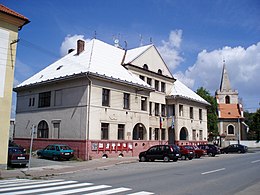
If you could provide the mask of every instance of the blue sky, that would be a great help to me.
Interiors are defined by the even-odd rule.
[[[119,39],[124,47],[124,41],[127,41],[127,48],[132,48],[152,42],[159,50],[174,75],[195,91],[200,85],[209,90],[212,94],[219,88],[223,61],[225,59],[232,88],[237,89],[246,110],[253,111],[259,107],[260,97],[260,0],[217,0],[213,1],[205,0],[135,0],[128,1],[120,0],[65,0],[61,1],[55,0],[26,0],[22,1],[12,0],[2,0],[0,3],[28,17],[31,22],[25,26],[19,33],[20,41],[18,45],[15,79],[15,84],[20,83],[61,57],[67,49],[74,46],[74,42],[78,37],[87,40],[95,37],[112,45],[115,38]]]

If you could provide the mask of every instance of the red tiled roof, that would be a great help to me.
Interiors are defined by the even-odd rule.
[[[241,115],[241,111],[239,107],[239,104],[218,104],[219,118],[224,118],[229,119],[227,118],[232,119],[240,117],[239,118],[243,117]]]
[[[7,14],[21,19],[25,21],[25,24],[29,22],[29,19],[22,15],[12,10],[1,4],[0,5],[0,12],[3,12]]]

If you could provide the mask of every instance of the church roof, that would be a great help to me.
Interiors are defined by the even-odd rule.
[[[242,114],[240,113],[242,113],[242,109],[240,105],[238,104],[218,104],[218,117],[224,119],[232,119],[243,118]]]
[[[77,50],[75,50],[60,59],[34,75],[17,86],[18,88],[35,84],[47,82],[75,75],[85,74],[90,73],[104,77],[109,79],[121,81],[141,86],[147,88],[152,88],[148,84],[132,73],[126,69],[121,65],[125,52],[123,49],[108,44],[96,39],[92,39],[91,41],[86,43],[84,50],[79,54],[77,54]],[[132,52],[137,56],[140,52]],[[143,50],[140,50],[141,53]]]
[[[185,85],[182,82],[178,80],[176,80],[173,84],[172,90],[171,91],[169,95],[172,96],[176,97],[180,97],[186,99],[198,102],[208,105],[210,105],[209,103],[200,96]]]
[[[230,82],[226,68],[226,66],[224,62],[223,68],[221,82],[220,86],[220,90],[221,92],[225,91],[229,91],[233,90],[231,88]]]

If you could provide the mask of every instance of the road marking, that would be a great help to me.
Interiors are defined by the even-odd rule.
[[[120,187],[122,188],[116,188],[114,189],[101,191],[87,194],[84,195],[107,195],[117,193],[127,191],[132,189],[128,188]]]
[[[225,168],[220,168],[222,169],[218,169],[206,172],[200,173],[203,175],[217,172],[225,170]]]
[[[151,195],[155,193],[153,193],[144,191],[140,191],[142,192],[138,192],[129,194],[126,195]]]
[[[0,185],[4,184],[8,184],[22,182],[30,181],[27,179],[11,179],[13,180],[8,180],[0,181]]]
[[[76,183],[76,181],[63,181],[65,182],[60,182],[45,184],[40,184],[36,185],[32,184],[33,185],[29,184],[28,186],[23,186],[10,188],[0,189],[0,193],[1,192],[9,191],[14,190],[12,191],[17,190],[21,190],[35,188],[41,187],[45,187],[46,185],[51,186],[60,185],[67,184]]]
[[[61,190],[69,188],[83,187],[85,186],[94,185],[91,183],[80,183],[78,184],[73,184],[69,185],[61,186],[50,187],[37,189],[29,190],[20,191],[9,193],[11,195],[16,195],[27,194],[40,192],[51,191],[57,190]],[[52,194],[57,194],[57,192],[56,192]],[[63,194],[61,193],[59,192],[59,194]]]
[[[254,161],[250,162],[253,163],[260,162],[260,160],[256,160]]]
[[[43,195],[58,195],[56,194],[63,195],[70,194],[74,193],[85,192],[89,191],[102,189],[106,188],[110,188],[112,186],[104,185],[97,185],[99,186],[94,186],[83,188],[70,190],[62,191],[52,193],[42,194]]]
[[[2,185],[4,184],[0,184],[0,187],[4,187],[4,188],[16,186],[15,187],[26,185],[30,184],[29,185],[39,184],[46,183],[54,182],[63,181],[65,180],[50,180],[52,181],[48,180],[40,180],[42,181],[36,180],[30,180],[25,181],[16,183],[9,183]]]

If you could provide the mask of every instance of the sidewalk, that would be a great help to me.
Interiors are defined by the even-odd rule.
[[[135,163],[139,161],[137,157],[120,157],[116,158],[108,158],[96,159],[88,161],[84,161],[80,162],[76,161],[59,161],[58,164],[49,165],[45,166],[37,166],[37,164],[34,168],[32,165],[28,172],[28,168],[18,168],[11,170],[0,170],[0,179],[15,178],[41,178],[45,177],[58,175],[69,174],[81,171],[100,169],[105,169],[109,167],[121,164]],[[52,163],[54,162],[50,161],[48,162]]]

